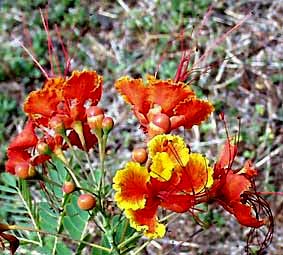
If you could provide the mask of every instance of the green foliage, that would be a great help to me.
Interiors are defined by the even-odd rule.
[[[18,180],[13,176],[7,173],[2,173],[0,180],[0,197],[5,205],[1,209],[1,213],[0,215],[2,219],[7,219],[9,214],[10,222],[15,222],[23,226],[30,227],[37,229],[39,228],[39,218],[38,209],[35,203],[32,202],[32,197],[29,186],[27,182],[23,180]],[[34,243],[38,245],[42,245],[42,239],[40,235],[32,232],[20,231],[18,237],[27,243]]]
[[[11,116],[19,115],[18,114],[16,101],[8,97],[3,94],[0,94],[0,114],[1,118],[0,127],[0,162],[3,162],[6,153],[7,143],[8,138],[10,135],[10,128],[7,128],[11,121]]]

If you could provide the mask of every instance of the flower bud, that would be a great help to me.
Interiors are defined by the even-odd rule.
[[[164,133],[168,133],[170,130],[171,126],[170,119],[167,115],[162,113],[157,113],[149,124],[149,127],[148,132],[150,137],[160,134]]]
[[[62,191],[67,194],[68,194],[72,193],[75,189],[76,188],[75,184],[71,181],[68,181],[64,183],[62,187]]]
[[[113,129],[114,123],[113,119],[110,117],[105,117],[102,122],[102,126],[104,134],[107,134]]]
[[[90,106],[86,111],[87,116],[87,120],[88,124],[89,125],[91,129],[101,129],[102,127],[102,123],[104,116],[104,112],[102,108],[95,106]]]
[[[15,166],[15,172],[17,176],[21,179],[26,179],[34,177],[36,174],[35,167],[26,162],[22,162],[24,163],[20,163]]]
[[[132,153],[132,160],[141,164],[145,163],[147,159],[148,155],[147,156],[147,152],[145,148],[135,148]]]
[[[90,194],[81,194],[78,199],[77,203],[79,208],[82,210],[89,210],[93,209],[96,205],[96,200],[94,196]]]
[[[52,117],[49,121],[49,125],[52,130],[54,130],[56,134],[63,134],[65,131],[64,123],[63,123],[62,119],[56,116]]]
[[[36,147],[37,150],[40,155],[50,155],[51,151],[47,143],[43,142],[39,142]]]

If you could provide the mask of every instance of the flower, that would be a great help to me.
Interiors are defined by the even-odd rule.
[[[95,135],[91,134],[90,130],[87,124],[87,120],[86,109],[91,106],[95,106],[100,99],[102,92],[102,76],[98,75],[95,71],[74,71],[70,78],[55,77],[57,78],[48,78],[42,89],[30,93],[24,104],[24,110],[29,116],[36,126],[50,133],[52,131],[62,135],[66,129],[71,130],[70,139],[71,144],[76,145],[80,148],[85,149],[91,148],[97,141]]]
[[[130,219],[130,223],[132,227],[139,231],[144,231],[145,236],[152,238],[159,238],[164,236],[165,232],[165,226],[158,221],[157,213],[159,206],[173,210],[185,211],[189,209],[192,205],[193,200],[190,195],[182,194],[178,194],[178,191],[174,189],[174,184],[176,181],[177,176],[173,175],[169,181],[165,182],[161,182],[151,177],[147,169],[136,162],[129,162],[124,169],[117,171],[117,172],[113,180],[114,182],[113,187],[116,191],[115,200],[120,208],[125,210],[125,215]],[[182,196],[187,199],[183,203],[179,203]]]
[[[235,216],[239,223],[245,226],[249,227],[258,228],[265,224],[265,219],[259,219],[257,214],[255,210],[255,204],[249,204],[249,194],[256,194],[256,192],[253,192],[254,188],[253,182],[253,178],[257,175],[257,171],[253,167],[251,161],[247,161],[242,169],[238,171],[232,169],[232,163],[236,155],[237,150],[237,146],[232,144],[231,139],[232,138],[228,138],[222,151],[219,159],[216,163],[214,167],[215,174],[214,176],[215,180],[215,185],[212,189],[214,193],[213,196],[214,200],[218,202],[223,208]]]
[[[194,125],[198,125],[209,116],[214,109],[212,105],[209,101],[198,99],[193,91],[189,86],[182,82],[175,82],[172,80],[160,80],[156,79],[152,76],[148,76],[146,84],[140,79],[132,79],[128,77],[122,77],[115,82],[115,86],[118,91],[123,97],[128,104],[132,105],[134,113],[138,119],[144,131],[148,133],[149,138],[161,133],[169,133],[170,131],[182,126],[186,128],[190,128]],[[159,121],[156,121],[155,117],[161,114],[167,116],[170,121],[170,125],[165,124],[166,128],[158,129]],[[167,120],[163,116],[162,121]]]
[[[212,176],[214,170],[208,166],[208,161],[200,154],[194,153],[190,154],[189,151],[181,137],[169,135],[157,135],[148,143],[149,155],[152,161],[151,165],[147,167],[143,166],[136,162],[128,162],[124,169],[118,170],[113,180],[113,187],[116,192],[115,196],[115,200],[120,208],[125,210],[125,215],[130,221],[130,225],[138,231],[143,231],[145,236],[152,238],[159,238],[165,235],[165,225],[159,222],[158,217],[158,209],[159,207],[173,211],[178,213],[182,213],[191,210],[196,203],[203,202],[202,197],[206,194],[206,190],[212,186],[213,182]],[[184,162],[180,166],[180,161]]]
[[[102,92],[102,76],[98,75],[95,71],[81,71],[83,72],[74,71],[69,79],[60,77],[48,79],[42,89],[30,93],[24,104],[24,111],[28,114],[30,118],[38,124],[47,127],[50,120],[53,116],[58,116],[64,124],[65,128],[71,128],[75,121],[79,121],[86,122],[86,106],[96,105],[100,99]]]

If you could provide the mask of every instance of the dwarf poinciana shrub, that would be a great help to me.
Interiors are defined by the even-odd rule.
[[[41,89],[30,93],[24,103],[24,110],[28,117],[25,127],[11,142],[7,151],[6,171],[16,178],[5,173],[2,177],[4,184],[0,186],[7,194],[15,197],[19,195],[25,207],[22,211],[24,216],[19,221],[12,220],[11,224],[0,224],[1,245],[6,239],[10,244],[10,250],[13,255],[20,244],[24,248],[29,242],[38,245],[37,251],[50,254],[81,254],[85,249],[91,254],[137,254],[144,246],[137,246],[138,240],[144,236],[150,240],[157,238],[163,238],[166,234],[166,227],[173,214],[187,213],[192,215],[200,225],[205,224],[198,217],[199,205],[213,203],[222,207],[243,226],[252,229],[248,237],[248,244],[254,242],[255,235],[259,253],[267,247],[272,239],[273,219],[268,203],[256,189],[254,181],[257,175],[257,171],[249,160],[241,168],[233,169],[233,163],[237,153],[237,137],[228,137],[222,148],[217,159],[210,160],[204,155],[196,151],[192,151],[182,136],[173,135],[172,131],[182,128],[189,129],[207,120],[214,110],[213,102],[198,98],[187,80],[191,76],[188,67],[190,54],[186,52],[183,56],[175,76],[163,81],[149,74],[146,81],[123,76],[114,83],[117,91],[131,107],[144,133],[144,148],[134,149],[132,159],[124,159],[124,167],[117,170],[112,177],[105,167],[107,140],[114,126],[114,120],[109,116],[105,116],[104,110],[99,105],[103,89],[103,76],[93,70],[73,71],[68,77],[66,69],[64,75],[44,72],[46,79]],[[100,167],[95,169],[90,156],[94,148],[98,148]],[[261,239],[255,232],[259,229],[263,229],[264,234]],[[63,46],[67,69],[69,61],[67,52]],[[41,190],[36,198],[30,188]],[[15,230],[14,235],[6,232]],[[13,219],[13,213],[7,220]],[[43,17],[43,22],[46,28],[46,22]],[[48,43],[52,45],[49,36]]]

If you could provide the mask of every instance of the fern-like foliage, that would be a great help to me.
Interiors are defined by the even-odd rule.
[[[27,181],[18,179],[11,175],[7,173],[2,173],[0,181],[0,199],[2,200],[3,206],[1,206],[1,215],[4,219],[8,219],[10,224],[15,224],[35,229],[39,229],[39,218],[38,207],[33,201],[31,196],[30,187]],[[36,232],[24,231],[18,231],[16,234],[21,241],[25,243],[32,243],[37,245],[42,246],[43,242],[40,234]]]

